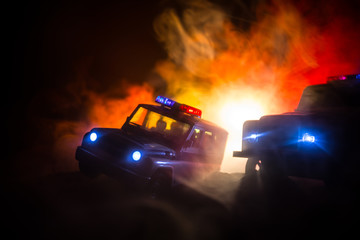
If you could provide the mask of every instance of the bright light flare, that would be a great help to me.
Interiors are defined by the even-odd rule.
[[[221,103],[219,103],[220,109],[219,119],[217,123],[228,131],[229,134],[225,150],[224,158],[222,163],[221,170],[227,172],[244,172],[246,160],[242,161],[238,158],[234,159],[232,156],[233,151],[237,150],[241,150],[242,137],[242,131],[243,125],[246,120],[255,120],[259,118],[265,114],[262,104],[254,99],[250,98],[229,97],[229,99],[227,99]]]
[[[308,133],[305,133],[302,138],[302,142],[306,142],[311,143],[315,142],[315,136],[312,135]]]
[[[257,142],[257,141],[260,136],[260,134],[256,134],[254,133],[248,136],[243,136],[243,139],[247,139],[245,140],[252,142]]]
[[[142,155],[141,152],[136,150],[136,152],[135,150],[132,154],[132,159],[135,161],[139,161]]]
[[[258,136],[257,134],[252,134],[248,137],[255,140]]]
[[[230,101],[229,103],[225,103],[221,111],[222,126],[230,131],[235,130],[242,130],[243,124],[246,120],[259,119],[263,114],[263,110],[260,104],[256,101],[249,99],[238,101]]]
[[[90,134],[90,137],[89,137],[92,142],[96,141],[98,137],[96,133],[94,132]]]

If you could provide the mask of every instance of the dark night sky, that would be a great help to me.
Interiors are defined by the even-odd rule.
[[[8,7],[8,33],[10,57],[11,80],[7,86],[6,107],[7,130],[10,160],[18,152],[25,148],[43,133],[36,132],[41,126],[34,127],[33,116],[39,116],[57,119],[62,118],[81,118],[81,104],[70,107],[60,107],[62,101],[66,104],[73,101],[74,94],[68,94],[68,85],[77,81],[84,68],[86,72],[86,88],[96,92],[105,92],[112,88],[114,82],[124,80],[136,83],[142,82],[150,73],[156,61],[166,57],[166,53],[156,39],[153,29],[152,22],[155,17],[167,3],[148,1],[34,1],[21,4],[14,4]]]
[[[87,60],[92,62],[93,66],[91,75],[94,79],[103,83],[92,87],[105,87],[114,79],[124,78],[138,81],[146,76],[156,60],[164,56],[160,46],[156,41],[152,28],[152,20],[157,13],[156,4],[150,4],[146,1],[123,2],[113,3],[84,1],[74,3],[65,1],[51,2],[41,2],[29,3],[21,9],[17,9],[18,13],[16,21],[18,27],[14,28],[15,39],[13,51],[14,71],[15,78],[21,79],[24,93],[28,90],[41,91],[45,88],[59,87],[64,86],[81,62]]]

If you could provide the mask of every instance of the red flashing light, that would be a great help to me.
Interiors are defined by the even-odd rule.
[[[358,74],[354,74],[352,75],[345,75],[335,76],[331,76],[327,78],[327,82],[339,80],[356,80],[360,79],[360,75]]]
[[[201,110],[184,104],[181,104],[179,108],[180,110],[189,114],[194,115],[200,118],[201,118],[202,112]]]
[[[167,106],[176,111],[180,111],[195,116],[199,118],[201,118],[202,112],[201,110],[187,105],[185,104],[181,104],[173,100],[162,96],[158,96],[155,101],[155,102],[159,103],[163,106]]]

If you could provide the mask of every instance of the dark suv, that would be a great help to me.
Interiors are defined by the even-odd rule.
[[[313,178],[332,181],[340,176],[349,176],[356,172],[359,166],[360,158],[359,150],[360,144],[360,74],[343,76],[329,77],[326,84],[306,86],[296,111],[277,115],[270,115],[264,116],[257,120],[246,121],[243,126],[243,134],[242,151],[233,151],[233,157],[247,157],[246,173],[252,173],[258,171],[262,173],[279,174],[309,178]]]
[[[120,129],[112,128],[95,128],[85,134],[81,145],[76,149],[76,158],[79,162],[79,167],[81,171],[90,176],[95,176],[106,169],[120,170],[118,174],[132,175],[153,187],[167,188],[183,180],[196,176],[201,172],[207,173],[219,170],[221,165],[228,133],[223,129],[208,121],[201,119],[201,110],[187,105],[178,103],[162,96],[158,96],[155,101],[161,105],[139,104]]]

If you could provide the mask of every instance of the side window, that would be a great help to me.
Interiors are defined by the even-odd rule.
[[[203,130],[201,130],[197,128],[195,128],[189,140],[188,141],[188,145],[185,147],[198,148],[199,148],[201,142],[201,138],[203,134]]]
[[[210,151],[215,147],[215,143],[216,137],[213,133],[209,131],[205,131],[203,137],[202,142],[201,140],[201,145],[200,145],[202,149],[209,149]]]
[[[218,151],[219,149],[219,136],[215,133],[211,131],[204,131],[204,134],[201,141],[200,148],[204,151],[212,154]]]
[[[191,136],[188,141],[188,145],[185,147],[199,148],[197,149],[203,150],[208,152],[212,152],[216,151],[216,144],[218,137],[212,131],[208,131],[201,129],[195,128]]]

